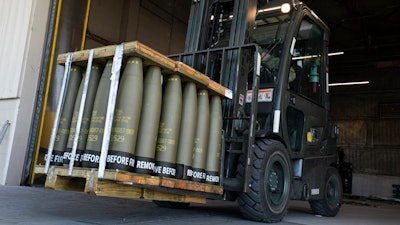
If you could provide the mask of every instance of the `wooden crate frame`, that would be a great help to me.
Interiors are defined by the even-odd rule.
[[[182,76],[182,80],[195,82],[199,88],[209,89],[211,95],[219,95],[231,99],[232,97],[232,91],[229,89],[212,80],[205,75],[185,64],[179,61],[175,61],[145,45],[137,41],[129,42],[123,43],[123,55],[128,57],[131,56],[136,56],[142,58],[144,67],[153,65],[161,68],[164,75],[175,74]],[[102,61],[104,64],[107,59],[111,59],[114,56],[117,45],[112,45],[108,46],[95,48],[93,57],[94,61]],[[72,63],[85,64],[89,57],[90,50],[83,50],[72,53]],[[58,55],[57,62],[61,64],[65,63],[68,56],[68,53]]]
[[[130,198],[139,198],[165,201],[182,202],[205,203],[207,198],[221,199],[223,194],[223,188],[219,186],[178,179],[154,176],[132,173],[116,170],[106,169],[101,179],[98,178],[98,169],[74,167],[71,175],[69,169],[70,168],[53,166],[45,173],[45,166],[37,165],[35,168],[35,174],[42,174],[46,175],[45,187],[57,190],[70,190],[84,192],[96,195],[103,196]],[[157,66],[161,68],[163,75],[176,74],[182,76],[182,82],[194,82],[198,89],[207,89],[210,95],[217,95],[228,98],[232,98],[232,91],[222,86],[205,75],[201,73],[181,62],[175,61],[139,42],[136,41],[132,42],[123,43],[123,56],[125,61],[128,57],[135,56],[141,58],[144,66]],[[93,61],[103,63],[113,58],[118,45],[111,45],[93,49]],[[81,51],[73,52],[71,62],[78,65],[85,66],[89,58],[91,50],[83,50]],[[65,63],[70,53],[58,55],[57,63],[61,64]]]
[[[51,166],[47,174],[44,171],[44,166],[38,164],[35,168],[35,174],[45,174],[46,178],[45,187],[51,189],[58,190],[83,192],[100,196],[141,199],[190,203],[206,203],[206,198],[221,199],[223,194],[223,188],[220,186],[178,179],[139,174],[116,170],[107,169],[104,174],[104,178],[100,180],[97,176],[97,169],[93,168],[84,168],[78,167],[73,169],[71,177],[68,174],[68,168],[57,166]]]

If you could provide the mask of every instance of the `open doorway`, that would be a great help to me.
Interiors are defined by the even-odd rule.
[[[163,1],[149,0],[124,0],[120,1],[102,0],[75,0],[63,1],[55,1],[57,10],[55,14],[54,22],[49,25],[48,32],[53,32],[47,73],[44,82],[44,91],[38,97],[42,103],[40,111],[36,113],[35,120],[38,125],[37,132],[32,136],[36,146],[29,150],[33,154],[29,154],[26,167],[30,168],[27,183],[31,184],[35,182],[42,183],[42,178],[36,177],[33,171],[34,166],[38,164],[44,164],[53,125],[57,104],[61,89],[64,66],[57,64],[57,55],[64,53],[137,40],[164,54],[169,54],[182,52],[184,48],[187,24],[191,2],[183,0],[167,0]]]

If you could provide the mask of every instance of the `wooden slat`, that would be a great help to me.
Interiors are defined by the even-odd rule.
[[[154,65],[158,66],[162,68],[164,73],[172,73],[175,69],[175,61],[156,51],[141,43],[137,41],[124,43],[124,50],[123,52],[124,56],[136,56],[142,58],[144,62],[144,65]],[[109,45],[111,46],[100,47],[94,49],[94,60],[102,58],[110,58],[110,59],[114,56],[116,47],[118,45]],[[83,50],[79,51],[73,52],[72,57],[72,62],[84,62],[88,60],[89,56],[90,50]],[[60,54],[57,59],[57,63],[64,64],[69,53],[64,54]]]
[[[49,170],[48,176],[46,178],[45,187],[51,189],[58,190],[79,191],[83,191],[85,186],[85,180],[87,179],[80,177],[71,177],[63,176],[58,174],[59,171],[56,168],[52,167]]]
[[[130,182],[135,184],[146,185],[154,185],[159,186],[160,184],[160,177],[152,176],[143,174],[125,173],[117,173],[115,179],[116,181],[121,182]]]
[[[34,169],[34,173],[37,174],[46,174],[44,171],[45,167],[42,165],[36,165]]]
[[[214,81],[210,80],[207,87],[214,92],[229,99],[232,99],[233,95],[232,91],[229,89],[221,85]]]
[[[161,182],[160,186],[178,189],[194,191],[199,192],[211,193],[221,195],[223,194],[223,188],[219,186],[202,183],[195,182],[191,181],[175,179],[171,178],[162,178],[162,182]]]
[[[128,173],[116,173],[116,180],[120,182],[132,182],[133,184],[150,185],[184,190],[209,193],[221,195],[223,194],[223,188],[219,186],[206,184],[205,183],[201,183],[190,181],[171,178],[151,176],[147,175],[136,174]]]
[[[132,55],[137,56],[143,59],[144,61],[144,65],[156,65],[161,67],[164,73],[169,73],[175,70],[175,61],[162,54],[139,42],[135,41],[133,42],[125,43],[124,48],[126,48],[126,51],[124,51],[124,54],[130,56]]]
[[[176,73],[177,73],[187,78],[194,80],[199,87],[205,88],[209,90],[211,95],[219,95],[227,98],[232,99],[232,91],[229,89],[210,79],[210,78],[189,66],[181,62],[176,61]]]
[[[175,66],[175,70],[179,75],[183,75],[184,77],[188,77],[190,78],[198,84],[202,85],[205,87],[207,87],[209,82],[212,81],[209,77],[206,76],[198,71],[187,65],[182,62],[176,61]]]
[[[199,203],[204,204],[206,203],[206,198],[202,197],[183,195],[173,194],[159,191],[148,189],[144,189],[143,196],[144,199],[148,199],[155,200],[164,201],[183,202]]]
[[[117,197],[124,198],[141,198],[142,196],[143,189],[141,188],[130,185],[126,185],[117,183],[115,181],[105,180],[97,180],[94,185],[89,188],[87,184],[85,191],[85,192],[91,194],[93,194],[99,196]]]

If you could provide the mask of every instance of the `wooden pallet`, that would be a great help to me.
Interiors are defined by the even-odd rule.
[[[152,65],[159,66],[162,70],[163,74],[176,74],[181,75],[183,80],[195,82],[200,88],[205,88],[209,90],[211,95],[219,95],[231,99],[232,97],[232,91],[207,77],[207,76],[179,61],[175,61],[145,45],[137,41],[124,43],[123,54],[125,56],[136,56],[142,58],[144,67]],[[93,57],[94,61],[100,61],[104,63],[106,59],[110,59],[114,56],[116,47],[118,45],[111,45],[109,46],[95,48]],[[90,50],[83,50],[72,53],[72,62],[84,65],[89,57]],[[64,64],[68,56],[68,53],[58,55],[57,62],[60,64]]]
[[[45,185],[46,188],[57,190],[76,191],[83,192],[100,196],[118,197],[125,198],[139,198],[163,201],[201,203],[206,203],[206,198],[220,199],[223,193],[223,188],[219,186],[177,179],[131,173],[117,170],[106,170],[103,179],[97,179],[97,169],[91,168],[74,168],[70,177],[68,174],[68,168],[62,167],[51,166],[47,174]],[[44,166],[38,164],[35,168],[35,174],[44,174]]]

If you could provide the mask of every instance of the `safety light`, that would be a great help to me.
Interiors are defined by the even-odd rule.
[[[280,10],[281,12],[285,14],[285,13],[289,13],[291,10],[291,5],[289,3],[285,3],[280,6],[272,7],[259,10],[258,9],[258,13],[271,12]]]
[[[291,9],[291,7],[289,3],[285,3],[281,5],[281,12],[284,13],[289,13]]]

